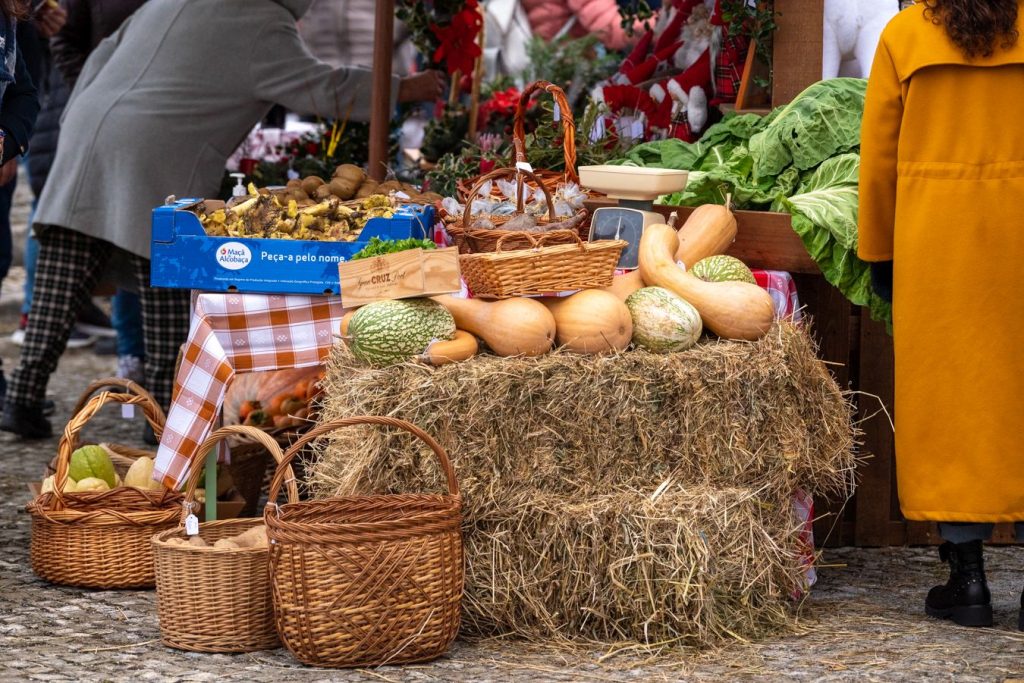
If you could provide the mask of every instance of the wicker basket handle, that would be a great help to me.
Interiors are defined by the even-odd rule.
[[[563,153],[565,164],[565,176],[567,180],[579,184],[579,179],[576,169],[576,131],[572,109],[563,90],[556,85],[546,81],[536,81],[525,88],[521,95],[514,117],[513,141],[514,145],[516,162],[527,162],[525,135],[525,119],[529,102],[534,93],[543,90],[551,94],[554,98],[555,106],[559,109],[563,125]]]
[[[548,240],[556,237],[561,238],[572,236],[581,252],[586,250],[585,244],[576,231],[565,231],[553,231],[541,233],[536,237],[534,233],[524,232],[510,231],[498,239],[495,246],[495,253],[502,253],[502,241],[510,238],[517,239],[524,237],[530,242],[532,249],[538,249],[545,245]]]
[[[90,398],[100,390],[115,387],[123,388],[130,393],[145,397],[155,406],[160,419],[160,429],[155,431],[155,435],[159,440],[166,420],[164,412],[155,399],[147,390],[130,379],[112,377],[96,380],[89,384],[80,396],[72,412],[73,415],[82,411]]]
[[[472,217],[472,204],[477,197],[484,184],[493,179],[505,177],[515,177],[520,173],[525,175],[536,183],[544,195],[549,215],[549,220],[553,222],[557,219],[552,197],[549,191],[538,177],[533,172],[517,168],[500,168],[492,171],[479,178],[467,198],[463,216],[463,223],[464,229],[470,229]],[[524,197],[523,184],[519,182],[517,196],[517,213],[524,213]]]
[[[221,441],[232,436],[242,436],[263,446],[271,454],[278,465],[282,463],[284,457],[278,444],[271,436],[264,431],[251,426],[239,425],[229,425],[214,431],[199,447],[190,466],[190,472],[185,491],[185,498],[179,525],[184,526],[186,517],[195,503],[195,493],[203,468],[205,455]],[[292,467],[288,464],[286,484],[289,497],[294,494],[297,500],[298,492]]]
[[[159,407],[148,394],[112,393],[108,391],[103,391],[88,400],[85,406],[75,414],[67,424],[58,445],[58,450],[54,480],[53,510],[63,510],[66,505],[62,491],[67,481],[71,456],[77,442],[79,433],[104,405],[111,403],[118,403],[124,405],[140,405],[144,415],[156,434],[161,434],[163,414]]]
[[[411,433],[430,447],[438,459],[446,478],[449,494],[453,496],[459,496],[459,488],[455,473],[445,449],[433,438],[418,427],[406,421],[395,418],[379,416],[360,416],[334,420],[317,426],[293,444],[286,452],[282,461],[278,466],[271,483],[268,500],[273,504],[277,497],[286,472],[295,456],[309,443],[320,436],[341,428],[358,425],[377,425],[395,427]],[[289,489],[289,502],[298,502],[298,494]]]

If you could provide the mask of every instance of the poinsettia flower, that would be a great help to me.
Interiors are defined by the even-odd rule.
[[[475,60],[483,53],[475,41],[482,27],[482,19],[477,9],[477,0],[468,0],[464,9],[453,16],[450,25],[443,27],[437,24],[431,24],[430,29],[440,43],[431,58],[435,63],[444,64],[449,75],[459,72],[466,74],[472,73]]]

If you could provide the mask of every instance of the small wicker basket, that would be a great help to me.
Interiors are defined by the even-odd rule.
[[[444,449],[424,431],[402,420],[384,417],[356,417],[329,422],[314,429],[288,450],[271,484],[271,501],[275,500],[286,475],[286,467],[307,443],[338,428],[365,424],[395,427],[413,433],[433,450],[447,478],[448,493],[443,495],[416,494],[353,496],[302,502],[290,491],[287,505],[268,504],[265,515],[270,543],[270,567],[277,627],[283,643],[298,660],[311,665],[335,667],[373,666],[431,660],[445,653],[458,632],[464,575],[460,499],[455,473]]]
[[[524,232],[529,238],[532,248],[526,250],[506,251],[502,249],[505,238],[499,239],[495,253],[460,255],[460,266],[464,280],[474,296],[480,298],[506,298],[524,296],[536,296],[566,291],[607,287],[612,284],[614,271],[622,250],[628,243],[623,240],[603,240],[585,243],[576,236],[575,243],[545,246],[545,235],[536,236]]]
[[[526,116],[530,101],[535,93],[544,91],[552,95],[562,123],[563,131],[562,139],[564,166],[564,171],[537,170],[531,179],[538,186],[546,189],[553,193],[559,186],[570,182],[579,184],[579,178],[576,168],[576,128],[572,109],[564,92],[560,87],[547,81],[537,81],[530,84],[523,90],[514,115],[513,134],[514,156],[513,165],[520,162],[528,163],[526,148]],[[482,179],[478,177],[459,181],[457,187],[460,199],[466,199],[474,186]],[[499,191],[494,187],[491,195],[500,195]]]
[[[445,229],[462,254],[495,252],[499,239],[508,238],[504,243],[506,250],[527,249],[532,245],[526,236],[534,233],[500,228],[516,216],[524,213],[524,192],[518,191],[516,213],[508,216],[488,216],[495,228],[473,227],[472,206],[480,191],[487,182],[504,177],[515,177],[520,179],[524,176],[540,182],[535,173],[517,168],[504,168],[495,170],[481,177],[469,193],[461,220],[455,219],[445,221]],[[578,211],[570,218],[557,218],[552,196],[548,188],[541,182],[539,186],[545,198],[548,214],[538,218],[537,223],[545,231],[539,234],[547,235],[549,244],[573,244],[577,238],[587,239],[590,228],[585,208]]]
[[[78,434],[88,421],[105,405],[113,403],[140,406],[158,437],[162,432],[162,412],[147,394],[101,392],[88,399],[67,425],[58,447],[54,490],[37,497],[26,507],[32,519],[30,554],[33,571],[42,579],[57,584],[107,589],[126,588],[152,588],[155,583],[151,538],[154,533],[173,527],[177,520],[183,498],[179,492],[145,490],[129,487],[118,487],[104,492],[62,493],[67,480],[71,455],[78,442]]]
[[[180,516],[180,527],[155,534],[152,540],[155,563],[158,610],[162,642],[169,647],[196,652],[233,653],[271,649],[279,646],[280,642],[275,627],[268,570],[268,547],[231,548],[195,547],[171,543],[171,538],[182,537],[186,515],[193,509],[195,492],[201,475],[203,460],[200,454],[193,463]],[[203,455],[227,437],[237,436],[256,442],[280,463],[283,457],[275,440],[260,429],[236,425],[215,430],[196,452]],[[233,519],[200,523],[199,528],[201,537],[208,543],[235,536],[264,523],[262,519]],[[286,482],[289,495],[297,494],[296,485],[289,467]]]

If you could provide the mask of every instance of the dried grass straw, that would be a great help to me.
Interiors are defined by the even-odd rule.
[[[389,415],[413,422],[435,437],[452,455],[462,488],[467,567],[463,634],[482,636],[513,634],[536,640],[582,640],[608,644],[637,641],[650,648],[713,644],[729,639],[757,639],[785,629],[793,617],[792,595],[803,583],[797,524],[790,508],[794,489],[847,496],[852,491],[855,462],[851,406],[816,355],[813,343],[803,328],[781,323],[759,342],[707,342],[685,353],[666,355],[630,352],[604,356],[584,356],[560,352],[532,359],[485,356],[435,369],[411,364],[380,370],[361,368],[343,348],[335,349],[328,366],[324,420],[363,414]],[[443,482],[424,459],[430,455],[401,433],[354,428],[323,441],[308,463],[311,488],[318,497],[372,491],[440,490]]]

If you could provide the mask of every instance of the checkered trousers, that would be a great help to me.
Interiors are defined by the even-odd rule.
[[[48,378],[55,370],[79,315],[89,300],[116,249],[111,243],[63,227],[49,226],[39,236],[40,245],[32,303],[19,365],[13,374],[8,387],[7,400],[19,404],[29,404],[44,400]],[[187,337],[189,322],[189,292],[185,290],[154,289],[150,287],[150,263],[148,259],[128,254],[140,292],[146,352],[146,386],[165,409],[170,405],[177,350]]]

